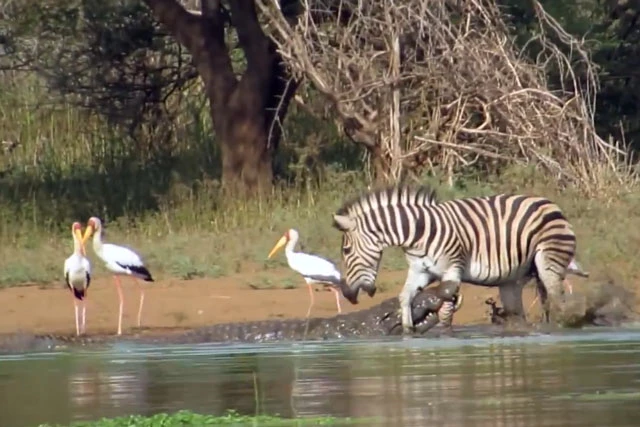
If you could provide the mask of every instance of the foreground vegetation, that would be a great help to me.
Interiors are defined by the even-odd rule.
[[[106,418],[96,421],[73,423],[67,427],[176,427],[220,425],[230,425],[241,426],[245,425],[260,426],[295,426],[328,425],[350,425],[357,424],[358,420],[347,418],[322,417],[293,419],[286,419],[278,416],[262,415],[251,416],[247,415],[241,415],[233,410],[222,416],[202,415],[187,411],[180,411],[173,414],[158,414],[148,417],[136,415],[114,418]],[[54,426],[45,424],[38,427],[64,427],[61,425]]]

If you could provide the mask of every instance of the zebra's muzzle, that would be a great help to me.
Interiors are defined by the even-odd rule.
[[[358,304],[358,295],[361,288],[370,296],[368,297],[373,297],[376,292],[376,288],[374,284],[364,284],[360,283],[352,286],[348,286],[345,279],[341,279],[338,285],[344,297],[350,302],[355,305]]]
[[[347,285],[344,278],[340,280],[338,285],[343,295],[351,304],[356,305],[358,304],[358,299],[359,287],[355,287],[353,288]]]
[[[361,288],[366,292],[369,297],[374,297],[375,294],[377,289],[375,285],[376,284],[364,284],[359,287]]]

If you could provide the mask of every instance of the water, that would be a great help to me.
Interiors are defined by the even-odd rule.
[[[261,412],[289,417],[324,416],[378,417],[377,425],[500,426],[636,426],[640,415],[640,330],[600,330],[515,338],[489,338],[485,337],[424,339],[398,338],[373,341],[362,341],[232,346],[212,345],[145,347],[120,343],[104,349],[0,357],[0,426],[23,427],[45,422],[66,423],[136,413],[145,415],[188,409],[202,413],[221,414],[228,408],[253,415],[257,403]]]

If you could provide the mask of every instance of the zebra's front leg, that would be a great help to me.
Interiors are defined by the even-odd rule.
[[[403,288],[399,296],[399,301],[403,331],[406,334],[412,334],[415,330],[413,323],[411,308],[411,302],[420,290],[426,286],[431,282],[431,275],[420,267],[419,266],[411,265]]]
[[[522,280],[517,281],[505,284],[499,287],[499,294],[503,307],[505,319],[526,322],[526,318],[522,298],[523,288],[526,282]]]

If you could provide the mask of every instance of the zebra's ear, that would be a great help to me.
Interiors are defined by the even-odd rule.
[[[334,214],[333,217],[334,223],[334,227],[343,232],[354,230],[356,228],[356,224],[354,220],[347,216],[343,215]]]

